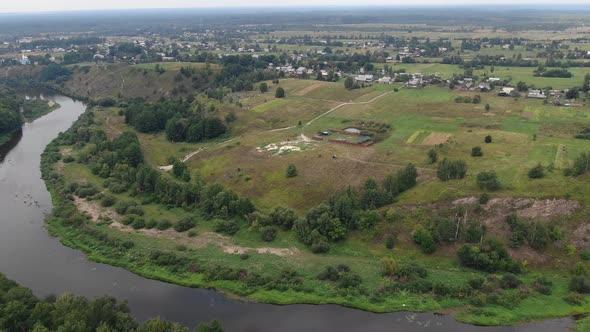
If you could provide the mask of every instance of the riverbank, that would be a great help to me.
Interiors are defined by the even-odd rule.
[[[363,243],[367,239],[357,238],[338,245],[325,255],[314,255],[303,246],[297,245],[293,237],[286,239],[283,243],[296,246],[297,254],[286,257],[254,250],[228,252],[217,243],[209,242],[204,245],[196,243],[214,232],[213,226],[204,219],[198,219],[192,235],[183,232],[171,239],[154,230],[138,230],[128,227],[113,227],[113,220],[102,219],[96,221],[79,211],[75,204],[71,184],[73,179],[99,187],[104,183],[83,165],[71,162],[62,163],[62,152],[72,148],[54,140],[47,148],[42,160],[42,171],[56,207],[49,223],[50,233],[59,237],[65,245],[85,251],[90,260],[122,267],[146,277],[191,287],[206,287],[260,302],[278,304],[308,303],[315,304],[331,303],[374,312],[388,312],[405,310],[422,311],[438,311],[455,314],[458,320],[479,325],[500,325],[567,316],[575,313],[586,312],[590,309],[586,302],[575,305],[569,304],[563,299],[569,295],[568,274],[551,270],[531,269],[519,276],[522,287],[503,289],[494,295],[477,296],[467,283],[473,279],[486,278],[489,274],[458,267],[456,260],[441,255],[425,256],[409,248],[401,247],[388,251],[383,248],[379,252],[369,251]],[[389,290],[390,280],[382,277],[380,259],[387,255],[395,257],[400,267],[413,269],[419,274],[425,271],[424,277],[418,278],[411,288]],[[350,280],[325,281],[318,278],[327,266],[337,266],[344,263],[348,266]],[[244,230],[236,235],[233,248],[258,245],[257,232]],[[550,295],[537,293],[534,286],[541,274],[550,277],[552,284]],[[181,209],[170,209],[166,212],[147,202],[142,209],[164,216],[180,216],[187,214]],[[129,193],[114,196],[119,200],[130,199]],[[490,274],[498,281],[503,278],[503,274]],[[69,151],[66,157],[76,159]],[[99,196],[86,202],[100,200]]]

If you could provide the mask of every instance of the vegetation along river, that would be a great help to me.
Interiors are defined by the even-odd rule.
[[[67,292],[88,296],[108,295],[127,300],[134,316],[140,320],[155,316],[176,321],[192,327],[203,321],[220,320],[227,331],[418,331],[426,330],[445,331],[564,331],[573,325],[570,318],[549,320],[514,326],[488,327],[477,327],[456,322],[452,316],[429,313],[400,312],[385,314],[377,314],[335,305],[293,305],[281,306],[236,300],[211,290],[189,288],[144,278],[120,268],[89,261],[82,252],[64,246],[44,228],[44,218],[52,209],[51,198],[41,177],[40,168],[40,157],[46,145],[62,131],[66,130],[85,110],[84,104],[62,96],[54,96],[55,101],[62,105],[59,109],[23,126],[22,132],[16,133],[12,140],[0,147],[0,271],[24,286],[31,288],[39,296]]]

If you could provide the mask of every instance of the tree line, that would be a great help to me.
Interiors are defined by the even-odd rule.
[[[51,295],[41,299],[35,296],[30,289],[21,286],[0,273],[0,330],[8,332],[29,332],[69,331],[88,332],[100,331],[123,332],[189,332],[189,329],[177,323],[163,320],[159,318],[152,318],[140,324],[131,316],[129,307],[126,302],[118,302],[115,298],[108,296],[102,296],[91,299],[66,293],[58,297]],[[210,324],[202,323],[193,331],[198,332],[222,332],[223,329],[219,321],[214,321]]]
[[[216,116],[217,110],[213,104],[208,107],[203,103],[195,100],[191,103],[187,100],[181,99],[176,100],[164,100],[153,103],[149,103],[142,101],[137,101],[131,102],[124,112],[125,118],[125,122],[143,133],[154,133],[165,130],[167,139],[173,142],[187,141],[188,142],[197,142],[218,137],[226,133],[228,129],[227,123],[235,120],[235,116],[227,116],[225,123],[220,117]]]

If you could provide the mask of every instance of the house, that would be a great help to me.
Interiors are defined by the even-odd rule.
[[[531,89],[526,96],[528,98],[542,99],[546,99],[547,97],[542,90],[533,90]]]
[[[491,86],[490,83],[480,83],[478,86],[478,87],[480,90],[481,91],[489,91],[491,90]]]
[[[497,77],[489,77],[488,80],[488,82],[493,83],[501,81],[501,79]]]
[[[29,59],[26,55],[22,55],[22,57],[20,63],[23,65],[30,65],[31,63]]]
[[[343,130],[345,131],[344,132],[351,134],[361,135],[359,134],[361,134],[361,130],[356,128],[347,128]]]
[[[308,69],[305,67],[300,67],[296,70],[296,74],[298,75],[302,75],[307,73]]]
[[[355,77],[355,79],[357,82],[368,83],[373,82],[374,78],[374,76],[372,75],[359,75]]]
[[[419,78],[412,78],[406,83],[406,87],[411,88],[417,88],[421,86],[422,82],[423,81]]]
[[[390,77],[383,77],[378,80],[378,83],[383,84],[389,84],[393,83],[393,79]]]
[[[104,55],[103,55],[99,53],[98,53],[94,55],[93,58],[95,60],[100,60],[104,59]]]
[[[516,88],[510,87],[503,87],[501,91],[497,94],[500,96],[508,96],[512,95],[515,89]]]
[[[328,136],[332,134],[333,133],[329,130],[325,130],[321,132],[320,135],[324,136]]]

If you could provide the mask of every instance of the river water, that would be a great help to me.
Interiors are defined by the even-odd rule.
[[[556,319],[522,325],[494,327],[477,327],[456,322],[451,316],[422,313],[402,312],[383,314],[377,314],[335,305],[293,305],[281,306],[241,301],[229,298],[212,290],[183,287],[141,277],[121,268],[89,261],[82,252],[63,246],[57,239],[50,236],[44,226],[44,218],[52,210],[51,198],[41,178],[40,167],[40,156],[46,145],[62,131],[67,130],[85,109],[84,104],[62,96],[53,96],[62,108],[23,126],[22,133],[17,133],[11,141],[0,148],[0,271],[19,283],[30,288],[39,296],[67,292],[88,296],[109,295],[128,301],[134,317],[140,320],[156,316],[180,322],[192,328],[202,321],[220,320],[227,331],[281,331],[285,332],[320,331],[324,332],[361,331],[473,331],[564,331],[573,325],[571,318]]]

